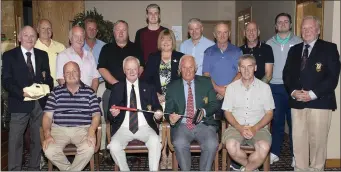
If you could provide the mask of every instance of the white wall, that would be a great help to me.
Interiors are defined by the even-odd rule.
[[[146,18],[146,12],[145,10],[148,5],[152,3],[155,3],[159,5],[161,9],[161,25],[170,28],[174,25],[175,26],[182,25],[182,1],[85,1],[85,10],[93,10],[94,6],[97,9],[98,13],[102,14],[105,20],[109,20],[113,22],[113,23],[120,19],[128,22],[129,26],[129,30],[130,40],[134,43],[135,35],[136,31],[141,28],[147,25],[145,20]]]
[[[231,42],[235,44],[235,22],[236,19],[235,14],[235,6],[236,2],[234,1],[184,1],[182,2],[183,12],[182,10],[183,18],[183,40],[187,39],[187,24],[189,19],[194,18],[198,18],[202,20],[230,20],[232,25],[231,28]]]

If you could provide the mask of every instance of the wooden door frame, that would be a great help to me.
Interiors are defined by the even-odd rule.
[[[242,13],[246,13],[244,12],[250,10],[250,21],[252,21],[252,5],[238,12],[236,12],[236,21],[235,19],[236,23],[235,28],[236,32],[235,37],[235,44],[238,45],[238,40],[239,42],[238,35],[239,35],[238,24],[239,23],[238,18],[241,14]],[[244,24],[245,26],[245,23]]]
[[[300,37],[302,35],[297,35],[297,27],[302,24],[300,22],[298,25],[297,20],[297,13],[298,9],[297,6],[302,3],[309,2],[313,2],[313,0],[295,0],[295,33],[294,31],[295,35],[296,35]],[[322,8],[322,16],[320,20],[321,23],[320,34],[319,38],[322,39],[323,39],[323,34],[324,18],[324,13],[325,3],[324,1],[326,0],[321,0]]]

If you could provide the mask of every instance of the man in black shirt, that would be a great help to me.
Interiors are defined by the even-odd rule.
[[[104,116],[106,119],[106,115],[109,108],[108,105],[111,92],[112,85],[125,80],[125,75],[123,69],[123,60],[128,56],[133,56],[139,59],[141,66],[139,70],[139,76],[143,71],[144,61],[140,52],[136,45],[129,40],[128,29],[128,23],[122,20],[118,20],[114,25],[113,34],[114,34],[115,42],[104,45],[100,53],[99,58],[99,62],[97,68],[99,71],[99,73],[104,77],[106,89],[102,96]]]
[[[256,59],[257,69],[255,73],[255,77],[261,80],[266,83],[269,83],[272,77],[274,59],[273,52],[271,46],[268,45],[259,41],[260,30],[255,22],[251,22],[246,25],[244,34],[246,40],[244,45],[240,47],[243,52],[243,54],[252,54]]]

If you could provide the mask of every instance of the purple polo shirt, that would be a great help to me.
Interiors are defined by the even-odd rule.
[[[236,75],[238,71],[238,61],[239,57],[243,54],[240,48],[232,44],[228,43],[228,46],[225,51],[221,51],[216,44],[206,49],[204,53],[203,68],[203,73],[208,72],[215,83],[219,86],[223,86],[231,83],[231,82]]]

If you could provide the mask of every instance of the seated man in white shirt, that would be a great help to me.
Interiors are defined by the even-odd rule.
[[[240,171],[251,171],[256,169],[263,164],[271,146],[271,135],[268,128],[268,125],[272,119],[274,106],[274,102],[269,85],[256,78],[254,74],[257,68],[255,57],[249,54],[245,54],[239,58],[238,68],[242,77],[229,85],[226,90],[225,96],[222,108],[225,112],[225,116],[229,124],[229,125],[222,137],[222,142],[226,144],[226,147],[231,158],[242,165]],[[244,151],[240,149],[240,146],[246,144],[255,148],[255,152],[248,156]]]
[[[110,150],[110,153],[116,163],[119,167],[121,171],[129,171],[125,153],[124,150],[130,141],[137,140],[144,142],[148,148],[149,162],[149,171],[157,171],[159,164],[161,152],[161,140],[159,136],[159,130],[156,123],[161,122],[163,115],[162,108],[159,103],[156,91],[154,87],[138,79],[140,63],[138,59],[132,56],[128,56],[123,61],[123,69],[126,76],[126,81],[119,82],[113,85],[110,96],[109,107],[114,105],[137,109],[147,110],[149,111],[153,110],[155,113],[138,112],[128,111],[121,111],[118,109],[110,109],[110,111],[107,115],[112,127],[111,140],[107,148]]]

